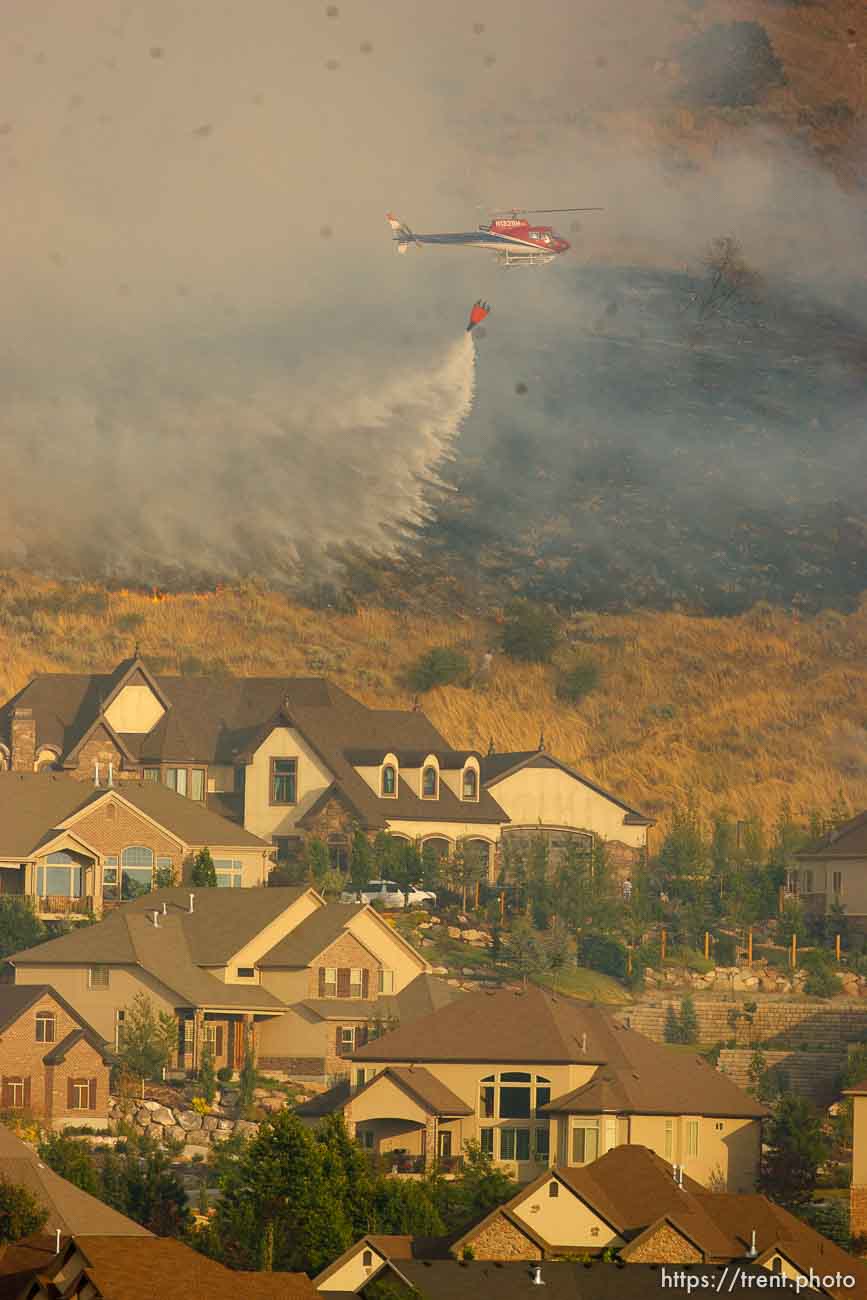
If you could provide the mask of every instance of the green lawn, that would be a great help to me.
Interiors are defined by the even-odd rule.
[[[618,981],[604,974],[581,967],[571,967],[559,972],[556,978],[549,972],[533,977],[535,983],[579,998],[612,1004],[626,1004],[632,1001],[631,995]]]

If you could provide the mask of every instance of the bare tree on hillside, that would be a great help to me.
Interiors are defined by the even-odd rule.
[[[705,321],[713,316],[726,316],[731,308],[740,303],[756,303],[762,295],[762,276],[746,263],[741,246],[737,240],[731,236],[715,237],[708,245],[702,257],[705,279],[702,290],[695,296],[700,321]]]

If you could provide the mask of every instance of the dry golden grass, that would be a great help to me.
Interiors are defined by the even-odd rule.
[[[867,805],[867,599],[848,617],[831,611],[807,621],[761,605],[741,617],[719,620],[676,614],[585,615],[570,626],[556,660],[562,668],[576,655],[590,655],[601,668],[600,686],[579,705],[567,706],[556,697],[558,666],[519,665],[497,655],[489,680],[475,689],[439,688],[424,696],[424,710],[453,746],[486,749],[491,736],[499,750],[534,748],[543,730],[547,749],[666,824],[673,807],[693,794],[705,814],[725,808],[741,818],[756,815],[771,824],[787,799],[796,813],[829,809],[841,799],[853,813]],[[250,586],[205,596],[183,594],[155,600],[144,594],[62,585],[20,574],[0,576],[0,698],[6,699],[38,672],[106,671],[131,652],[135,640],[158,672],[227,671],[235,675],[325,675],[371,706],[409,707],[413,696],[403,681],[406,668],[434,645],[457,645],[476,658],[496,634],[496,621],[415,617],[364,607],[352,616],[309,610],[276,593]],[[92,606],[70,613],[78,601]]]

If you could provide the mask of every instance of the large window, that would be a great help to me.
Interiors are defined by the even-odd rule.
[[[160,767],[144,767],[142,773],[144,782],[159,783],[160,779]]]
[[[119,857],[111,855],[103,858],[103,902],[119,902]]]
[[[295,804],[297,800],[297,758],[271,758],[270,804]]]
[[[162,770],[162,780],[165,785],[179,794],[200,802],[205,800],[205,768],[182,767],[167,767]],[[159,776],[159,769],[145,769],[145,779],[155,779],[147,774],[155,771]]]
[[[48,854],[43,864],[37,865],[37,892],[40,897],[55,896],[70,898],[78,898],[82,897],[83,869],[81,863],[66,851]]]
[[[124,900],[135,898],[150,891],[152,887],[154,860],[153,851],[145,846],[135,845],[124,849],[121,856],[122,877],[121,884],[121,895]]]
[[[242,864],[240,860],[214,859],[214,864],[218,887],[240,888],[242,884]]]
[[[480,839],[465,839],[462,844],[466,861],[478,866],[483,873],[485,878],[489,878],[491,855],[491,846],[488,841]]]
[[[529,1161],[535,1153],[542,1159],[547,1160],[549,1146],[549,1124],[538,1113],[539,1108],[550,1102],[551,1092],[550,1080],[545,1077],[522,1071],[503,1071],[497,1074],[484,1077],[480,1082],[479,1116],[483,1120],[500,1121],[500,1125],[482,1128],[480,1136],[483,1151],[502,1160]],[[529,1121],[538,1117],[538,1125],[511,1123],[516,1120]]]
[[[688,1158],[694,1158],[698,1157],[699,1151],[699,1121],[697,1120],[687,1120],[685,1125],[686,1135],[686,1154]]]
[[[436,799],[438,795],[438,773],[436,768],[432,766],[428,766],[424,768],[422,775],[422,797],[428,799]]]
[[[573,1127],[572,1134],[572,1156],[571,1163],[575,1165],[587,1164],[597,1159],[599,1152],[599,1126],[598,1121],[582,1121]]]

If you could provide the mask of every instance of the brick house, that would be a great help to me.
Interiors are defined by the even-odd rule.
[[[237,824],[159,784],[128,780],[121,785],[87,785],[69,775],[50,772],[24,773],[0,772],[0,894],[31,898],[38,915],[47,920],[99,915],[122,900],[150,890],[162,874],[189,881],[193,857],[201,848],[208,847],[214,860],[218,885],[237,887],[264,885],[271,866],[269,845]]]
[[[735,1192],[752,1190],[758,1172],[762,1121],[768,1110],[697,1056],[679,1055],[622,1025],[601,1008],[531,986],[522,991],[503,990],[471,994],[400,1026],[353,1052],[351,1088],[344,1085],[297,1107],[300,1118],[313,1122],[329,1110],[342,1112],[351,1130],[369,1151],[392,1158],[408,1173],[460,1155],[466,1141],[474,1141],[518,1182],[528,1182],[553,1165],[587,1165],[606,1152],[624,1145],[648,1146],[664,1159],[683,1165],[697,1182],[720,1184]]]
[[[0,1111],[29,1113],[58,1129],[70,1124],[104,1127],[107,1123],[111,1056],[108,1045],[57,991],[45,984],[18,986],[0,984]]]
[[[159,889],[116,907],[101,921],[9,957],[16,986],[50,983],[113,1046],[120,1042],[126,1012],[137,994],[146,993],[157,1009],[176,1016],[180,1027],[175,1067],[195,1072],[206,1040],[218,1066],[240,1067],[248,1041],[252,1040],[262,1065],[322,1079],[348,1074],[350,1054],[383,1024],[410,1020],[452,1000],[456,991],[430,975],[427,961],[371,908],[361,904],[327,904],[313,888],[269,888],[255,889]]]
[[[863,1287],[867,1285],[867,1267],[802,1221],[759,1194],[737,1195],[709,1191],[643,1146],[620,1146],[585,1167],[554,1166],[466,1230],[446,1238],[365,1236],[313,1279],[320,1293],[361,1293],[376,1277],[393,1282],[410,1261],[471,1258],[481,1262],[536,1264],[580,1255],[591,1259],[612,1251],[633,1273],[638,1266],[749,1265],[805,1280],[812,1273],[850,1275]]]
[[[585,847],[604,839],[624,874],[643,854],[652,820],[544,750],[500,753],[453,749],[421,711],[369,709],[326,680],[317,678],[248,678],[216,683],[210,678],[155,676],[137,653],[107,674],[47,674],[36,677],[0,709],[0,764],[15,772],[62,771],[79,780],[142,781],[166,785],[187,799],[227,816],[272,847],[278,857],[288,857],[310,835],[325,839],[335,865],[346,866],[351,834],[358,827],[372,834],[380,829],[448,855],[460,844],[485,861],[490,879],[496,878],[501,847],[511,838],[519,849],[530,833],[545,835],[556,853],[572,841]]]

